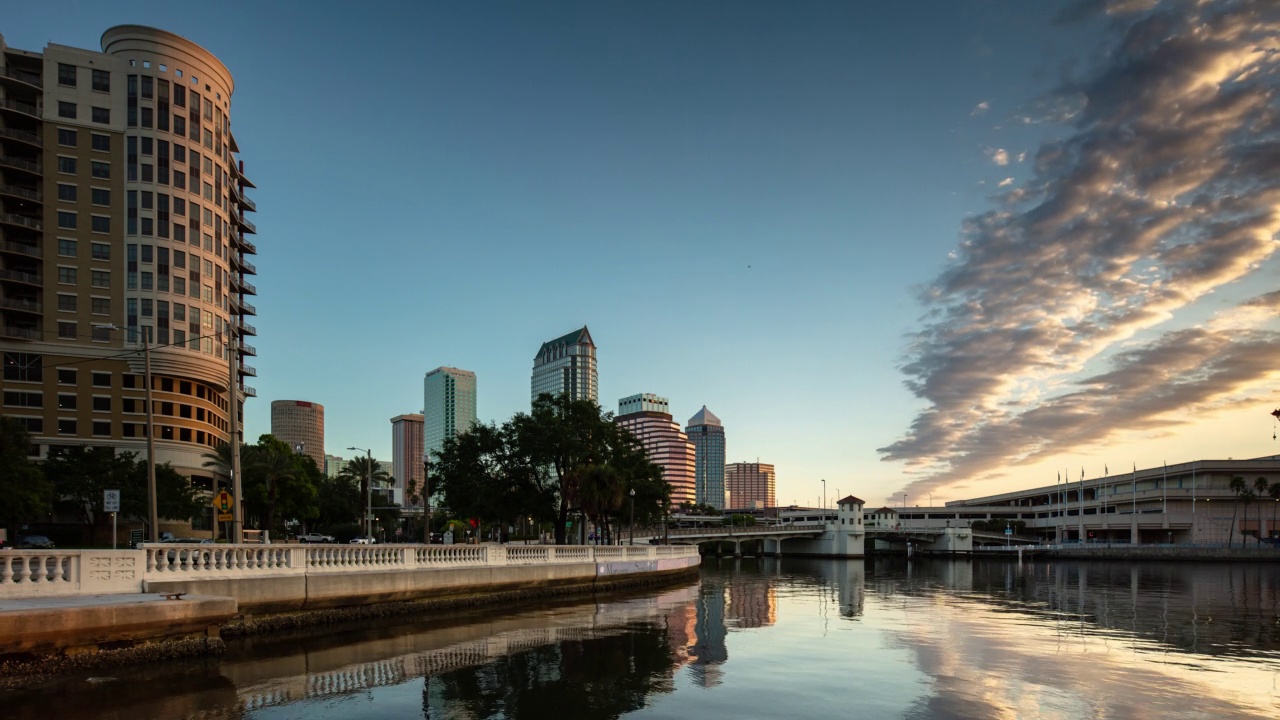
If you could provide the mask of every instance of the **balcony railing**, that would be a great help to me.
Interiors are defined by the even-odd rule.
[[[39,203],[42,202],[42,193],[38,191],[11,185],[4,184],[0,184],[0,194],[21,198]]]
[[[8,241],[4,241],[0,246],[0,250],[14,253],[36,258],[42,258],[42,248],[38,246],[19,243]]]
[[[249,295],[257,295],[256,287],[252,283],[246,282],[241,282],[241,286],[244,294]]]
[[[246,343],[241,342],[241,354],[248,356],[257,356],[257,352],[255,347]]]
[[[6,109],[22,113],[36,118],[40,118],[40,112],[37,106],[24,103],[14,100],[5,99],[0,101],[0,108]]]
[[[256,368],[248,365],[241,365],[239,368],[239,374],[243,376],[257,376]]]
[[[257,392],[255,388],[248,386],[242,386],[242,390],[243,394],[247,397],[257,397]]]
[[[240,257],[239,262],[243,269],[245,275],[257,275],[256,266],[252,263]]]
[[[19,339],[36,340],[40,340],[40,330],[33,328],[26,328],[7,326],[0,326],[0,336]]]
[[[0,166],[9,167],[27,171],[38,175],[42,174],[42,166],[38,163],[2,155],[0,155]]]
[[[0,213],[0,222],[11,224],[32,229],[38,231],[42,231],[42,222],[34,218],[11,213]]]
[[[10,280],[35,285],[43,285],[42,276],[13,270],[4,269],[0,269],[0,280]]]
[[[256,245],[242,236],[240,236],[239,241],[243,248],[243,252],[246,254],[257,254],[257,250]]]
[[[5,77],[17,80],[26,84],[39,88],[43,88],[43,81],[40,75],[6,67],[0,73]]]
[[[39,147],[43,147],[43,141],[41,137],[36,134],[11,128],[0,128],[0,136],[18,140]]]
[[[28,312],[38,314],[42,314],[42,302],[34,301],[17,298],[0,298],[0,308]]]
[[[241,322],[239,326],[242,336],[256,336],[257,334],[256,327],[250,324]]]

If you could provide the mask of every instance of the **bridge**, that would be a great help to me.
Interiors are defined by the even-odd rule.
[[[877,526],[868,524],[853,532],[846,532],[859,542],[876,541],[873,548],[893,552],[944,553],[948,554],[981,552],[989,549],[1037,545],[1041,542],[1038,538],[1008,535],[998,532],[974,530],[967,527],[914,526],[910,525]],[[697,545],[720,543],[732,544],[734,557],[741,556],[744,543],[761,542],[761,553],[768,555],[783,555],[783,540],[821,541],[829,533],[834,534],[839,526],[816,523],[747,526],[714,526],[672,529],[662,536],[646,534],[637,536],[636,542],[645,543],[657,540],[670,544]],[[804,554],[829,554],[821,551],[813,552],[813,545],[793,542],[788,549]]]
[[[774,542],[774,554],[780,554],[781,541],[789,539],[819,540],[827,530],[827,526],[820,523],[802,524],[765,525],[740,527],[730,526],[714,526],[691,528],[668,529],[664,535],[644,536],[637,536],[636,542],[648,543],[654,540],[664,541],[672,545],[700,545],[706,543],[732,543],[734,547],[733,556],[741,557],[742,542],[763,542],[765,554],[768,554],[769,542]]]

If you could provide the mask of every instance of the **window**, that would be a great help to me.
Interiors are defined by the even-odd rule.
[[[11,381],[41,382],[43,378],[42,355],[36,354],[13,352],[4,352],[3,357],[3,380]]]
[[[72,394],[59,394],[57,403],[58,409],[69,410],[77,409],[77,396]]]
[[[95,215],[91,217],[91,228],[94,233],[110,233],[110,217]]]
[[[77,382],[77,369],[57,369],[57,376],[58,384],[65,385],[75,385]]]
[[[213,145],[213,137],[212,132],[208,129],[203,130],[203,144],[206,149],[212,149]]]
[[[110,328],[95,326],[91,326],[91,337],[94,342],[108,342],[110,339]]]
[[[8,406],[38,408],[42,407],[42,393],[36,392],[6,391],[3,395],[3,405]]]
[[[141,289],[145,290],[149,290],[153,289],[153,273],[145,271],[141,273]],[[148,302],[148,300],[144,300],[144,304]]]
[[[141,107],[141,127],[148,128],[153,128],[153,109],[149,107]]]
[[[58,128],[57,140],[59,145],[72,147],[76,147],[78,138],[76,130],[64,128]]]
[[[110,245],[103,243],[95,243],[97,242],[91,244],[91,257],[95,260],[110,260]]]
[[[59,156],[58,159],[58,173],[76,174],[77,170],[76,158],[66,157]]]
[[[145,244],[141,246],[141,262],[146,263],[152,263],[154,255],[153,246]],[[150,204],[145,200],[151,193],[144,193],[144,201],[143,208],[149,208]]]
[[[76,119],[77,115],[77,107],[75,103],[60,101],[58,103],[58,116],[62,118],[71,119]]]
[[[93,297],[91,300],[91,312],[95,315],[110,315],[110,299],[102,297]]]
[[[92,434],[95,436],[111,436],[111,425],[110,421],[92,421]]]
[[[140,166],[141,172],[141,182],[153,182],[153,165],[149,164],[143,164]]]
[[[77,241],[72,239],[58,238],[58,255],[66,257],[75,257],[77,253]]]
[[[110,275],[109,271],[95,270],[91,270],[91,286],[97,288],[110,288]],[[99,315],[97,300],[106,300],[102,298],[95,298],[94,308],[93,312]],[[101,314],[109,311],[109,304],[109,300],[106,305],[108,309]]]
[[[173,133],[178,136],[186,136],[186,119],[184,115],[180,113],[173,113]],[[183,90],[180,87],[175,90]]]
[[[91,201],[93,205],[104,206],[110,206],[110,190],[103,188],[91,188]]]
[[[205,200],[212,201],[213,199],[213,186],[209,183],[205,182],[203,185],[203,196]],[[205,224],[209,224],[208,222]]]
[[[104,124],[110,124],[110,110],[107,108],[91,107],[91,118],[92,122]]]
[[[172,182],[174,188],[186,190],[186,177],[184,172],[176,170],[172,172],[173,177]]]
[[[98,134],[91,134],[92,149],[98,151],[109,152],[111,148],[110,145],[110,136]]]
[[[58,429],[58,434],[63,435],[75,435],[77,431],[77,422],[73,419],[58,419],[57,423]]]
[[[144,74],[141,78],[141,97],[144,99],[149,99],[153,98],[153,78]],[[147,67],[146,62],[143,67]]]
[[[111,397],[94,396],[92,399],[92,409],[96,412],[111,412]]]
[[[142,155],[150,156],[154,154],[154,142],[153,138],[144,136],[140,138],[141,143],[140,150]]]
[[[127,180],[132,181],[137,181],[137,165],[138,161],[137,146],[137,137],[129,136],[127,140],[126,169]]]
[[[186,148],[179,144],[175,143],[172,145],[173,151],[173,159],[175,163],[187,163],[186,152]]]
[[[75,295],[65,294],[58,294],[57,298],[58,306],[58,310],[62,312],[75,312],[77,309],[77,298]]]
[[[91,173],[92,177],[102,179],[110,179],[110,167],[109,163],[97,161],[91,161]]]
[[[92,383],[94,387],[111,387],[111,377],[110,373],[92,372]]]
[[[60,184],[58,186],[58,198],[60,201],[73,202],[77,201],[77,186],[72,184]]]
[[[177,107],[186,108],[186,88],[176,83],[173,85],[173,104]],[[182,71],[178,70],[177,73],[177,77],[182,77]],[[175,133],[177,131],[175,125]]]
[[[77,216],[75,212],[62,211],[58,211],[57,218],[58,227],[64,229],[71,229],[73,230],[77,228]]]
[[[58,84],[63,86],[72,87],[76,87],[77,73],[77,69],[74,65],[58,63]]]
[[[92,69],[92,89],[95,91],[106,92],[110,92],[110,74],[108,71]]]
[[[75,284],[77,277],[77,270],[73,267],[58,267],[57,271],[59,284]]]

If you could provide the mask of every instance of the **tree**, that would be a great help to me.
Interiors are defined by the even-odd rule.
[[[1276,524],[1277,508],[1280,508],[1280,481],[1269,484],[1267,495],[1273,499],[1273,522],[1271,528],[1271,536],[1276,538]]]
[[[100,512],[104,489],[117,489],[121,491],[121,515],[145,522],[148,515],[147,478],[147,464],[145,460],[136,460],[136,453],[126,452],[117,454],[109,447],[72,446],[51,449],[43,465],[44,476],[52,484],[60,508],[77,517],[93,531],[105,520],[105,513]],[[199,491],[192,487],[188,479],[166,463],[156,466],[157,517],[172,520],[189,520],[207,507]]]
[[[277,520],[282,517],[286,521],[304,521],[316,518],[319,514],[317,485],[321,474],[313,459],[306,455],[297,453],[286,443],[270,434],[262,434],[256,444],[240,446],[241,484],[242,497],[235,500],[242,503],[246,524],[255,524],[260,528],[277,534],[285,524]],[[217,469],[230,476],[230,445],[222,442],[213,453],[206,453],[204,466]]]
[[[508,526],[513,525],[516,518],[526,516],[547,517],[550,513],[553,495],[546,484],[546,470],[519,449],[513,420],[500,427],[489,425],[474,425],[466,432],[454,438],[447,439],[431,465],[429,479],[452,511],[460,516],[499,524],[505,540]]]
[[[1256,498],[1260,500],[1268,495],[1270,490],[1270,485],[1265,477],[1257,477],[1254,482],[1253,489]],[[1255,537],[1256,542],[1260,547],[1262,534],[1261,515],[1262,509],[1259,505],[1258,512],[1258,528]]]
[[[364,519],[367,506],[371,501],[370,496],[371,484],[375,486],[387,483],[391,479],[376,459],[366,456],[354,458],[348,461],[339,474],[358,484],[359,488],[359,497],[355,510],[356,517]]]
[[[1229,483],[1229,489],[1235,493],[1237,497],[1237,504],[1233,504],[1233,517],[1231,526],[1228,537],[1228,547],[1230,548],[1233,540],[1232,536],[1236,531],[1236,516],[1238,512],[1238,502],[1245,491],[1246,487],[1245,481],[1242,476],[1234,476]],[[1242,534],[1242,548],[1244,542]]]
[[[0,505],[0,527],[9,529],[9,538],[16,538],[17,527],[48,513],[52,506],[52,485],[45,478],[38,465],[28,459],[28,450],[31,446],[29,434],[21,423],[11,418],[0,416],[0,497],[4,498]]]

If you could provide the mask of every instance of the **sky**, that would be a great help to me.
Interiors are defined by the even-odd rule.
[[[108,26],[135,22],[175,31],[214,52],[236,77],[231,119],[257,206],[257,398],[246,406],[246,438],[270,431],[269,401],[301,398],[325,405],[326,452],[347,456],[351,445],[390,458],[390,417],[421,410],[423,374],[443,364],[477,372],[479,419],[499,422],[528,407],[532,360],[541,343],[587,324],[598,347],[601,405],[644,391],[666,396],[681,423],[705,405],[725,422],[728,460],[775,463],[780,503],[814,504],[851,493],[872,502],[936,503],[1127,469],[1198,459],[1274,455],[1277,276],[1280,6],[1267,2],[938,0],[909,3],[749,2],[221,3],[216,14],[201,4],[137,1],[130,3],[29,3],[5,9],[0,29],[10,46],[37,50],[49,42],[95,49]]]

